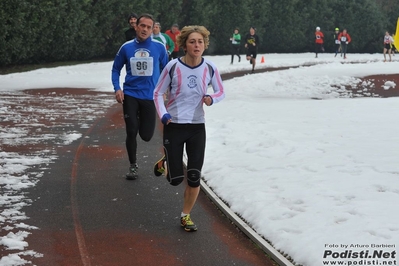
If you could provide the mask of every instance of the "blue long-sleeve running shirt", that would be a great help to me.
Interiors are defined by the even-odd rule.
[[[151,37],[140,43],[136,38],[123,44],[120,48],[115,57],[112,69],[112,82],[115,91],[122,89],[119,82],[121,69],[126,65],[126,76],[123,85],[124,94],[140,99],[149,100],[153,100],[153,92],[162,70],[165,67],[169,60],[165,46],[161,43],[155,40],[154,41]]]

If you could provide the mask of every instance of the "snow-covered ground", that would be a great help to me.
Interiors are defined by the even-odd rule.
[[[384,63],[382,54],[348,54],[348,59],[334,58],[333,54],[321,54],[317,60],[312,53],[299,54],[266,54],[257,56],[257,68],[306,66],[279,71],[249,75],[224,82],[226,97],[222,102],[206,108],[207,130],[207,148],[203,174],[208,185],[261,235],[272,243],[274,247],[290,256],[296,263],[308,266],[330,265],[329,261],[347,263],[341,265],[397,265],[396,255],[399,245],[399,163],[399,98],[350,98],[351,94],[345,92],[344,86],[360,83],[359,77],[378,74],[399,74],[399,56],[393,57],[394,62]],[[31,138],[32,133],[23,124],[32,126],[32,121],[21,121],[17,119],[25,110],[16,108],[9,102],[23,89],[64,87],[89,88],[99,91],[112,91],[110,76],[112,62],[105,62],[44,69],[0,76],[0,94],[9,96],[0,98],[0,248],[15,250],[13,254],[0,258],[0,265],[22,265],[26,263],[19,255],[42,256],[29,248],[29,244],[24,240],[30,231],[35,229],[23,212],[23,208],[31,204],[23,190],[40,182],[41,171],[25,174],[26,170],[35,166],[50,167],[57,156],[52,150],[37,151],[33,154],[21,154],[3,151],[2,145],[12,143],[19,145],[26,142],[34,144],[44,138]],[[230,56],[206,56],[217,65],[221,73],[243,70],[250,71],[251,65],[245,60],[230,65]],[[60,136],[45,136],[59,139],[62,146],[81,138],[76,132],[70,132]],[[104,98],[91,108],[105,109],[114,103],[114,99]],[[387,80],[384,90],[398,89],[394,81]],[[84,115],[82,121],[90,124],[90,119]],[[263,55],[266,63],[259,63]]]

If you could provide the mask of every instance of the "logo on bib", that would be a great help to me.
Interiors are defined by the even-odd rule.
[[[148,51],[143,50],[139,50],[135,52],[135,57],[148,57],[150,56]]]

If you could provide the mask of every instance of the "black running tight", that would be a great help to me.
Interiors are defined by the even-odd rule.
[[[137,162],[137,134],[139,134],[142,140],[147,142],[151,140],[153,136],[155,128],[156,120],[156,112],[154,102],[153,100],[145,100],[139,99],[129,96],[125,94],[124,97],[123,108],[124,118],[126,126],[126,131],[127,135],[126,140],[126,147],[130,163],[133,164]]]
[[[163,142],[165,153],[167,160],[167,178],[171,185],[177,186],[184,180],[183,157],[184,145],[186,146],[187,162],[187,184],[191,187],[198,187],[200,184],[201,172],[204,160],[206,135],[205,128],[205,124],[179,124],[171,123],[168,125],[164,126]]]

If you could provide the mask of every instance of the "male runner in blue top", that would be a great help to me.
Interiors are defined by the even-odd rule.
[[[131,180],[136,179],[138,175],[137,171],[138,167],[137,160],[137,133],[145,141],[150,141],[154,133],[156,121],[156,112],[153,99],[153,92],[160,75],[160,71],[165,67],[168,62],[168,54],[163,44],[151,38],[154,25],[154,20],[152,16],[148,14],[144,14],[137,19],[136,34],[136,38],[123,44],[120,48],[115,57],[112,69],[112,81],[117,102],[122,103],[127,135],[126,140],[126,146],[130,164],[129,171],[126,175],[126,179]],[[126,65],[126,75],[122,90],[119,80],[121,69]]]

